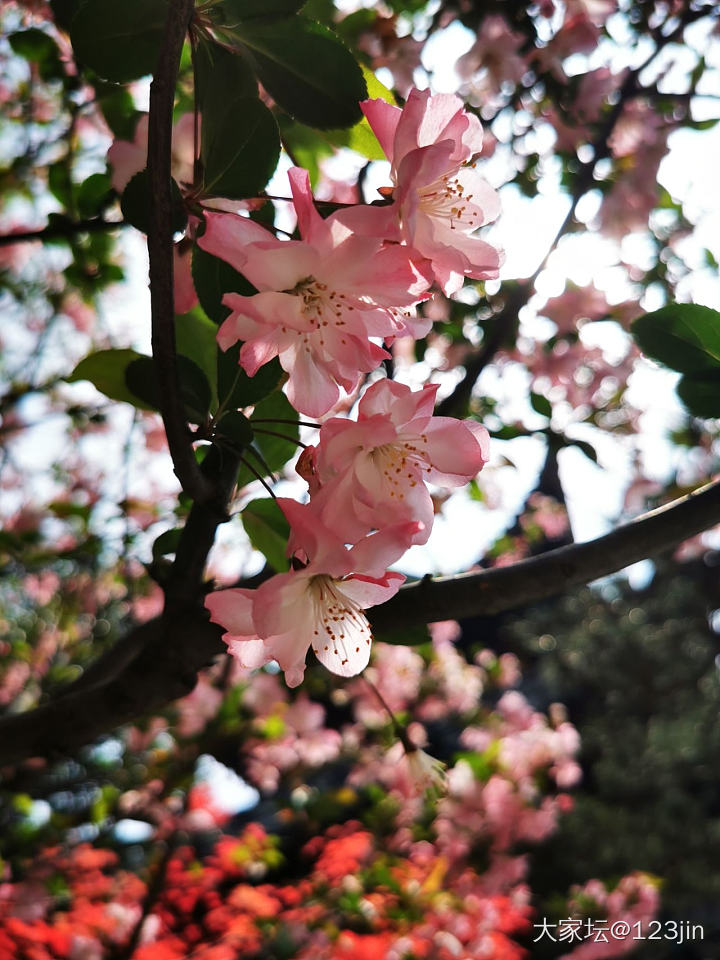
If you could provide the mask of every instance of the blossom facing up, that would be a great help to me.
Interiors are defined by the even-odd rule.
[[[226,630],[225,640],[231,653],[245,668],[254,669],[275,659],[284,672],[288,686],[293,687],[302,683],[307,651],[311,646],[317,658],[331,672],[346,678],[360,673],[369,661],[372,633],[364,610],[392,597],[405,579],[403,575],[385,569],[404,553],[418,530],[419,523],[402,523],[365,538],[351,548],[323,524],[312,506],[281,498],[277,501],[292,526],[289,549],[294,561],[292,571],[275,575],[255,590],[239,588],[218,591],[209,595],[205,602],[213,620]]]
[[[429,91],[412,90],[403,109],[378,99],[365,101],[361,107],[391,165],[392,203],[384,207],[356,207],[344,212],[341,217],[357,231],[369,235],[381,235],[392,241],[405,243],[430,262],[434,278],[445,294],[450,295],[460,289],[466,277],[483,280],[497,278],[501,259],[500,251],[474,235],[476,230],[495,219],[500,211],[498,194],[477,172],[471,160],[482,150],[482,129],[478,118],[466,112],[459,97],[448,94],[430,95]]]
[[[334,214],[324,221],[314,207],[307,172],[294,167],[289,174],[301,241],[279,241],[268,231],[248,219],[226,214],[206,213],[207,230],[199,242],[203,249],[233,264],[259,291],[254,295],[226,294],[222,302],[233,311],[218,331],[218,343],[225,350],[241,339],[240,364],[250,376],[276,355],[288,375],[287,398],[300,413],[315,417],[322,416],[339,400],[341,387],[349,392],[356,388],[362,373],[374,370],[389,354],[376,341],[406,333],[411,327],[402,311],[424,298],[430,280],[413,261],[407,247],[384,245],[381,238],[357,235]]]
[[[313,504],[326,525],[353,543],[372,530],[414,520],[421,524],[413,543],[426,543],[431,531],[435,509],[425,481],[451,487],[463,485],[477,475],[489,457],[489,438],[486,430],[474,422],[432,416],[438,385],[426,385],[420,391],[384,378],[372,385],[359,401],[357,421],[334,417],[321,426],[318,447],[304,453],[299,472],[309,480]]]

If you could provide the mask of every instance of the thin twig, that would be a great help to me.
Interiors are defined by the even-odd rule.
[[[254,428],[254,432],[257,433],[275,437],[295,444],[306,449],[308,445],[296,438],[274,431],[262,428]]]
[[[77,234],[103,232],[124,227],[128,225],[124,220],[110,221],[98,218],[77,221],[69,220],[57,220],[43,228],[0,235],[0,247],[26,242],[51,240],[61,238],[69,238]]]
[[[245,458],[241,456],[240,461],[255,477],[264,487],[273,499],[277,499],[275,493],[256,468]]]

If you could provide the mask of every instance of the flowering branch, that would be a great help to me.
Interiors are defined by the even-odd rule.
[[[465,372],[452,391],[437,407],[438,415],[446,416],[457,415],[467,407],[475,384],[483,371],[491,362],[516,324],[519,312],[529,301],[535,287],[535,282],[563,237],[571,228],[577,207],[581,199],[593,185],[596,164],[610,155],[610,138],[626,104],[646,89],[640,85],[639,77],[668,44],[677,40],[689,24],[706,15],[708,10],[696,11],[688,9],[683,12],[679,24],[666,35],[657,34],[655,48],[642,63],[629,72],[619,90],[617,99],[598,131],[591,145],[592,157],[579,165],[570,199],[570,206],[539,264],[531,276],[520,284],[505,306],[493,319],[493,327],[479,351],[470,357],[465,365]]]
[[[208,621],[201,609],[186,607],[180,612],[170,610],[132,631],[92,668],[95,684],[80,683],[60,697],[33,710],[0,720],[0,764],[7,766],[35,756],[55,758],[123,724],[157,710],[192,689],[198,672],[225,648],[220,628]],[[420,623],[481,614],[496,615],[551,596],[608,575],[638,561],[668,550],[720,522],[720,479],[682,498],[671,502],[592,541],[566,546],[511,566],[435,579],[429,578],[404,586],[392,600],[370,611],[371,625],[378,633]],[[125,659],[117,654],[118,648],[135,651],[135,655]],[[178,578],[175,591],[181,591],[186,581]],[[113,672],[103,673],[108,662],[112,662]],[[186,536],[187,550],[193,538]]]
[[[193,0],[175,0],[170,4],[163,42],[150,92],[147,165],[150,189],[148,244],[152,322],[152,348],[158,382],[161,413],[175,472],[185,492],[198,502],[206,502],[214,496],[213,486],[199,469],[191,441],[181,397],[177,368],[174,322],[172,202],[171,195],[171,161],[172,115],[174,105],[175,85],[184,38],[194,9]]]

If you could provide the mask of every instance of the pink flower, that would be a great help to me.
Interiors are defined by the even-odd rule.
[[[413,542],[427,542],[433,521],[433,502],[424,480],[452,487],[466,483],[478,473],[488,458],[489,440],[486,429],[473,422],[432,416],[437,385],[427,385],[418,391],[399,383],[385,379],[372,384],[359,402],[357,421],[335,418],[323,424],[314,457],[313,502],[326,525],[344,536],[347,542],[355,542],[371,530],[413,520],[422,524]],[[307,453],[302,467],[307,471]]]
[[[302,505],[288,499],[279,499],[278,503],[290,522],[292,531],[289,550],[294,556],[295,569],[272,577],[256,590],[238,588],[216,592],[205,598],[212,620],[226,629],[225,640],[231,652],[245,668],[256,668],[275,659],[285,673],[288,686],[298,686],[302,681],[307,650],[311,646],[318,659],[333,673],[346,677],[360,673],[368,663],[372,636],[364,609],[382,602],[394,595],[405,578],[402,574],[387,571],[386,567],[402,555],[417,532],[418,523],[406,523],[385,529],[348,549],[340,538],[324,526],[311,505]]]
[[[293,167],[289,175],[302,241],[278,241],[271,233],[248,219],[225,214],[206,213],[207,230],[199,242],[203,249],[231,263],[259,290],[253,297],[229,293],[222,300],[233,311],[218,331],[218,342],[224,350],[239,340],[244,341],[240,354],[240,364],[250,376],[276,355],[289,376],[287,391],[291,403],[301,413],[315,417],[323,415],[339,400],[341,387],[350,392],[357,386],[361,373],[374,370],[389,354],[370,338],[394,337],[408,332],[408,321],[398,309],[412,306],[425,292],[430,282],[414,266],[406,249],[386,246],[377,237],[357,236],[334,215],[323,221],[313,205],[307,172]]]
[[[470,81],[470,90],[473,104],[484,105],[495,103],[505,88],[511,85],[512,89],[521,80],[527,68],[521,52],[524,42],[523,36],[512,30],[503,16],[497,15],[489,15],[484,17],[477,35],[477,39],[469,51],[459,58],[456,65],[457,72],[464,81]]]
[[[146,168],[147,162],[148,122],[149,114],[143,114],[137,123],[132,141],[114,140],[108,151],[107,159],[112,168],[111,185],[118,193],[122,193],[132,177]],[[194,118],[191,112],[182,115],[173,128],[171,167],[172,176],[181,184],[192,182],[193,172],[194,132]]]
[[[499,212],[499,199],[495,190],[479,175],[470,161],[482,149],[482,132],[479,119],[466,113],[459,97],[447,94],[430,95],[428,91],[412,90],[403,110],[381,100],[366,100],[361,106],[391,165],[391,176],[394,184],[393,203],[386,207],[353,208],[339,215],[359,233],[384,236],[387,240],[403,241],[431,262],[435,279],[447,295],[459,290],[466,278],[489,279],[498,277],[501,255],[496,249],[473,235],[476,229],[495,219]]]

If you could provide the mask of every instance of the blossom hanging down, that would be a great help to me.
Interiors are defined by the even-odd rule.
[[[475,231],[496,218],[500,211],[498,194],[477,172],[472,161],[482,148],[482,130],[478,118],[465,112],[461,98],[448,94],[430,95],[429,91],[412,90],[403,110],[380,99],[364,101],[361,107],[391,165],[392,203],[385,207],[354,207],[339,215],[357,232],[406,243],[431,263],[435,280],[447,296],[459,290],[466,277],[483,280],[497,278],[502,257],[499,251],[474,235]]]
[[[479,423],[432,416],[438,384],[427,385],[418,391],[384,378],[372,385],[359,401],[357,422],[337,417],[324,423],[320,431],[318,447],[305,450],[297,469],[310,483],[312,502],[325,524],[352,543],[374,529],[412,520],[419,521],[420,526],[413,543],[425,543],[429,537],[433,521],[433,503],[425,481],[452,487],[461,486],[477,475],[489,457],[489,436]]]
[[[250,376],[276,355],[289,376],[287,391],[290,402],[302,414],[317,417],[327,412],[340,398],[340,387],[352,392],[362,373],[374,370],[389,354],[371,338],[382,340],[409,331],[412,320],[399,312],[421,300],[430,282],[412,261],[412,251],[397,245],[385,246],[381,238],[356,235],[334,215],[323,221],[314,206],[307,172],[295,167],[288,173],[302,241],[278,241],[268,230],[245,218],[224,214],[206,213],[207,230],[198,243],[203,249],[231,263],[260,291],[251,297],[229,292],[222,301],[233,311],[218,331],[218,341],[224,350],[241,339],[240,363]]]
[[[364,610],[392,597],[405,579],[402,574],[387,571],[387,566],[403,554],[418,531],[419,523],[405,523],[387,528],[349,548],[322,523],[311,505],[302,505],[290,499],[278,499],[278,503],[289,521],[292,533],[289,548],[294,560],[292,571],[275,575],[255,590],[239,588],[218,591],[209,595],[205,602],[213,620],[227,631],[224,638],[232,655],[246,668],[257,668],[275,659],[283,670],[289,687],[302,683],[307,651],[310,646],[320,662],[337,675],[348,677],[360,673],[369,661],[372,635]]]

